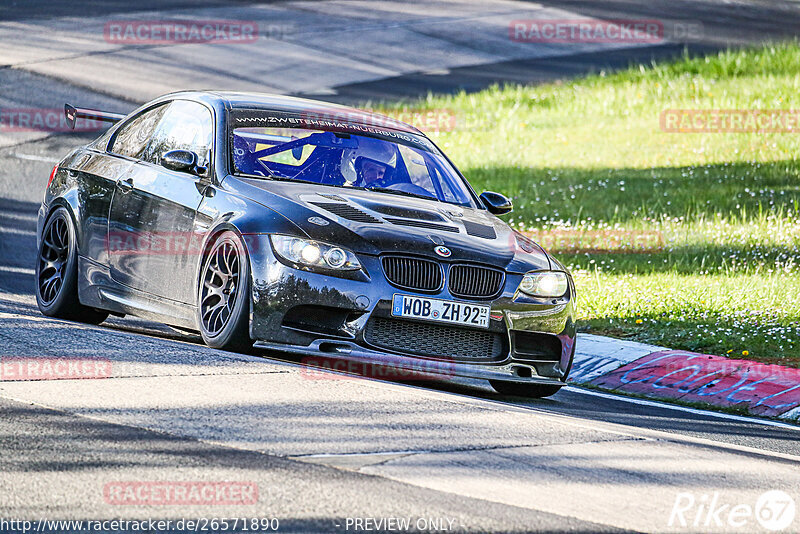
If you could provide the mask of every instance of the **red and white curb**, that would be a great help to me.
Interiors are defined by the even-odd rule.
[[[800,419],[800,369],[761,363],[750,360],[734,359],[667,348],[587,334],[579,334],[574,362],[569,382],[577,384],[591,384],[607,390],[644,395],[653,398],[679,399],[683,401],[700,402],[722,407],[742,406],[751,414],[777,417],[794,420]]]

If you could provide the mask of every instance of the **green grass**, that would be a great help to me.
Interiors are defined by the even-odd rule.
[[[494,87],[478,93],[429,98],[400,107],[448,111],[457,117],[453,131],[429,132],[478,190],[497,190],[513,198],[516,210],[506,218],[513,226],[536,233],[602,231],[610,230],[627,235],[640,231],[660,233],[665,241],[662,249],[637,252],[624,248],[608,253],[571,253],[567,250],[551,249],[574,273],[579,293],[580,330],[704,352],[800,367],[800,134],[724,133],[666,133],[659,128],[659,115],[665,109],[800,109],[800,47],[795,42],[756,49],[724,52],[710,57],[689,58],[549,85]]]

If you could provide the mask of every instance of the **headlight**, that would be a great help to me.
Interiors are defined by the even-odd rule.
[[[333,245],[311,240],[295,237],[271,234],[270,238],[274,251],[283,259],[294,264],[316,268],[342,271],[357,270],[362,267],[354,253],[346,249]]]
[[[535,272],[525,274],[519,286],[519,290],[529,295],[539,297],[561,297],[567,292],[568,286],[567,276],[564,272],[556,271],[546,271],[544,272]]]

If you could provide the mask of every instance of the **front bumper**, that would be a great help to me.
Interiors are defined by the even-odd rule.
[[[408,321],[403,319],[391,319],[391,301],[393,293],[410,294],[448,300],[465,301],[450,294],[446,286],[437,293],[417,293],[396,288],[387,281],[383,273],[379,256],[358,255],[366,273],[344,278],[296,269],[285,265],[275,258],[266,235],[252,235],[246,240],[250,255],[252,277],[251,336],[259,347],[319,357],[323,356],[365,364],[378,364],[418,373],[510,381],[561,384],[566,380],[574,351],[575,332],[572,289],[561,299],[534,299],[516,291],[522,274],[507,273],[502,294],[493,299],[471,301],[491,306],[490,333],[503,343],[491,358],[436,356],[415,351],[413,346],[397,347],[378,346],[368,332],[372,320]]]

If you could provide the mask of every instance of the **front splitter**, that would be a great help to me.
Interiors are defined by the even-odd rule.
[[[449,377],[456,377],[564,386],[564,382],[558,379],[539,376],[535,367],[522,363],[486,364],[475,364],[453,361],[425,359],[382,352],[368,349],[351,342],[333,339],[315,341],[307,346],[298,346],[257,340],[254,345],[258,348],[315,357],[302,363],[311,367],[329,368],[333,370],[344,370],[331,365],[328,359],[343,360],[358,363],[363,370],[380,366],[405,371],[401,378],[409,379],[434,377],[445,380]]]

